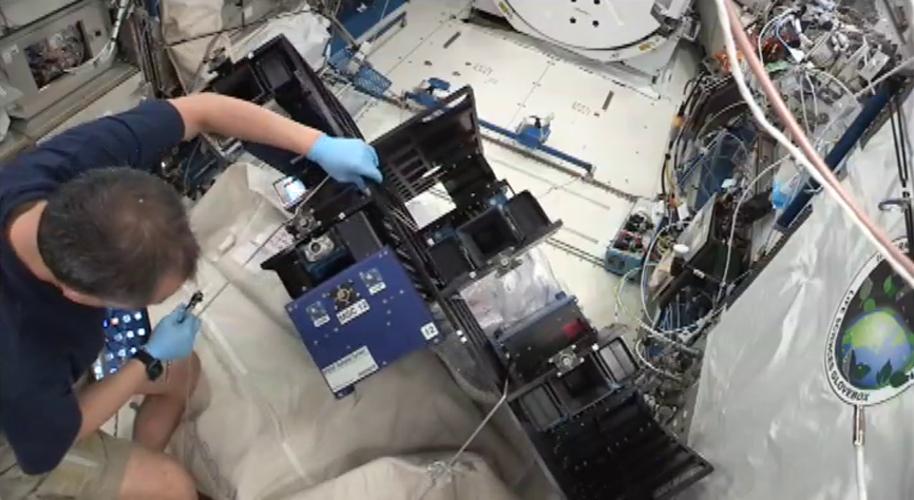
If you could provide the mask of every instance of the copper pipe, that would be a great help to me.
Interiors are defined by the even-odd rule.
[[[858,217],[865,228],[878,243],[906,273],[914,278],[914,263],[891,240],[886,233],[869,218],[854,198],[846,191],[815,149],[794,116],[787,107],[775,85],[768,75],[757,56],[740,20],[732,0],[724,0],[730,20],[731,28],[736,44],[759,83],[770,104],[796,143],[823,179],[845,202],[853,213]]]

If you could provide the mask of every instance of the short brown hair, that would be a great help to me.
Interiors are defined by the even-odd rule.
[[[177,192],[162,180],[146,172],[125,168],[109,168],[90,171],[63,185],[49,197],[38,226],[38,246],[42,259],[57,279],[75,290],[107,300],[139,305],[149,304],[162,278],[172,272],[188,279],[195,274],[200,248],[190,228],[186,211]]]

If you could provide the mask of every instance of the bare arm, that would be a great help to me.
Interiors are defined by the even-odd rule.
[[[76,439],[78,441],[90,435],[96,431],[118,411],[138,390],[148,379],[145,367],[142,362],[134,359],[127,362],[115,375],[106,377],[100,382],[88,386],[77,395],[82,416],[82,423]]]
[[[185,125],[185,140],[191,139],[201,132],[214,134],[272,146],[299,154],[307,154],[317,140],[323,133],[252,103],[235,98],[212,93],[199,93],[170,100],[181,116]]]
[[[201,93],[174,99],[170,101],[178,111],[185,125],[184,140],[192,138],[202,131],[270,146],[300,155],[306,155],[308,159],[317,164],[331,177],[339,182],[352,183],[362,188],[366,178],[380,184],[383,179],[379,166],[378,153],[361,139],[330,137],[315,129],[301,124],[250,102],[212,93]]]

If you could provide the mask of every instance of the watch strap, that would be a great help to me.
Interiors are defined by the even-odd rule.
[[[134,354],[133,358],[138,360],[144,364],[148,378],[152,381],[156,381],[162,373],[162,362],[158,359],[154,357],[144,349],[140,349]]]

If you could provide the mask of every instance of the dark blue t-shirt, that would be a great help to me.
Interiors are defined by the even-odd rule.
[[[28,203],[45,198],[62,184],[93,168],[128,166],[147,169],[155,168],[167,152],[179,143],[184,133],[184,124],[176,109],[167,101],[147,101],[132,110],[78,126],[52,138],[0,168],[0,225],[3,229],[0,239],[0,428],[13,448],[22,470],[30,474],[44,473],[54,468],[72,445],[81,425],[81,413],[71,385],[88,370],[103,347],[102,322],[104,311],[70,302],[55,287],[37,279],[22,263],[9,245],[8,230],[12,215]]]

